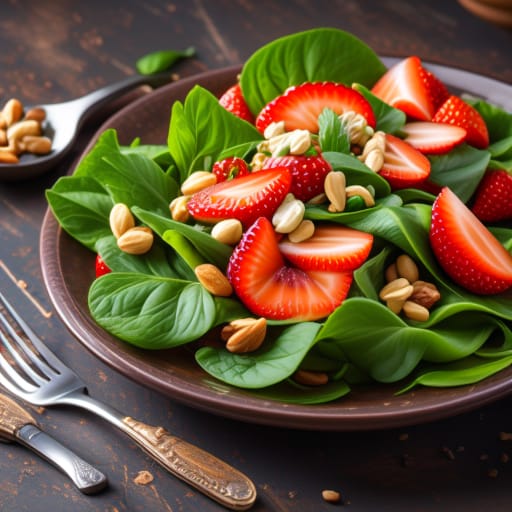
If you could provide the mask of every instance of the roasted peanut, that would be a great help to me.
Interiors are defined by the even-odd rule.
[[[240,240],[242,236],[243,230],[242,223],[237,219],[226,219],[221,221],[214,225],[211,232],[211,236],[220,242],[229,245],[233,245],[237,244]]]
[[[303,202],[295,198],[293,194],[289,193],[275,212],[272,218],[272,223],[276,232],[281,233],[289,233],[295,230],[303,220],[305,210],[305,206]]]
[[[169,208],[171,215],[172,219],[178,222],[187,222],[190,217],[189,212],[187,208],[187,204],[191,196],[182,195],[175,198],[170,202]]]
[[[404,313],[409,319],[421,322],[428,320],[429,316],[429,310],[425,307],[415,302],[408,300],[406,300],[403,305],[402,309]]]
[[[134,255],[139,255],[148,252],[151,248],[154,240],[154,236],[152,232],[148,227],[137,226],[129,229],[120,236],[117,240],[118,247],[124,252]]]
[[[413,287],[406,278],[397,278],[384,286],[381,290],[379,294],[380,299],[384,301],[395,300],[407,300],[411,295],[413,291]]]
[[[328,200],[329,200],[332,207],[330,211],[337,212],[341,212],[345,209],[346,201],[346,179],[344,173],[340,171],[330,171],[326,176],[324,182],[324,190]]]
[[[210,172],[206,171],[195,171],[182,183],[181,190],[182,194],[187,195],[191,195],[210,186],[215,184],[217,181],[216,175]]]
[[[236,330],[227,340],[226,345],[226,349],[234,353],[245,353],[257,350],[265,340],[267,324],[265,317],[262,317],[257,319],[246,319],[245,325]]]
[[[405,278],[411,283],[413,283],[419,279],[419,270],[415,262],[410,256],[406,254],[401,254],[396,260],[396,268],[398,276]]]
[[[127,231],[135,226],[135,220],[129,208],[126,204],[122,203],[116,203],[112,208],[109,215],[109,224],[112,232],[117,240],[121,236]]]
[[[311,220],[307,219],[301,222],[298,227],[288,234],[288,239],[293,243],[299,243],[303,241],[307,240],[312,237],[315,231],[315,225]]]

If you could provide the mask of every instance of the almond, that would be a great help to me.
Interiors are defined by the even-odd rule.
[[[226,345],[227,350],[234,353],[245,353],[255,351],[261,346],[265,339],[266,335],[266,328],[267,324],[264,316],[257,319],[244,319],[246,325],[243,326],[236,330],[228,339]]]
[[[232,286],[227,278],[218,267],[209,263],[201,264],[195,267],[194,271],[197,278],[203,287],[213,295],[226,297],[230,296],[233,292]]]
[[[110,212],[109,219],[110,227],[114,235],[117,240],[121,236],[127,231],[135,226],[135,221],[133,216],[129,208],[126,204],[122,203],[118,203],[113,206]]]
[[[323,372],[318,372],[306,370],[298,370],[294,373],[293,378],[297,383],[302,384],[308,386],[318,386],[322,385],[327,384],[328,380],[328,375]]]
[[[140,255],[146,253],[151,249],[154,239],[153,232],[148,228],[139,226],[137,227],[133,227],[124,232],[117,240],[118,247],[124,252],[134,255]]]

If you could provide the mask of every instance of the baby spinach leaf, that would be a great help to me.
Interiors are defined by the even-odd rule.
[[[510,355],[493,360],[470,357],[423,372],[418,376],[409,384],[400,390],[397,394],[402,394],[410,390],[419,385],[434,387],[449,387],[473,384],[482,380],[508,367],[512,364],[512,356]]]
[[[149,349],[160,349],[174,347],[200,338],[211,328],[215,320],[216,309],[213,298],[200,283],[128,272],[124,273],[115,272],[107,274],[94,281],[90,287],[88,299],[91,315],[99,325],[114,336],[139,347]]]
[[[265,388],[287,379],[293,374],[312,345],[319,328],[319,324],[307,322],[287,327],[275,340],[267,340],[261,348],[254,352],[245,354],[237,354],[212,347],[202,347],[196,353],[196,361],[206,372],[224,382],[239,387],[249,389]]]
[[[250,110],[256,115],[270,101],[282,93],[290,86],[312,81],[333,81],[351,86],[354,81],[370,87],[387,69],[372,49],[359,39],[351,34],[342,30],[331,28],[317,28],[279,38],[264,46],[252,54],[243,66],[240,82],[243,93]]]
[[[319,141],[322,152],[326,152],[330,151],[347,154],[350,152],[350,141],[347,133],[337,114],[331,109],[325,108],[318,117],[319,131]]]
[[[135,65],[138,72],[144,75],[148,75],[164,71],[168,69],[181,58],[191,57],[195,55],[195,47],[189,47],[182,51],[172,50],[161,50],[149,53],[141,57],[137,60]]]
[[[46,190],[46,197],[52,212],[61,226],[67,233],[92,251],[96,251],[96,244],[98,240],[112,235],[108,220],[113,203],[110,196],[103,186],[94,179],[87,176],[80,177],[66,176],[58,179],[50,190]]]
[[[131,255],[124,252],[119,249],[114,237],[111,235],[98,240],[96,244],[95,248],[110,269],[116,272],[134,272],[157,276],[190,280],[195,281],[195,275],[179,256],[172,252],[165,250],[162,243],[154,243],[150,251],[142,255]]]
[[[486,150],[480,150],[466,144],[462,144],[445,155],[430,156],[431,166],[431,172],[429,180],[441,186],[448,186],[463,202],[467,202],[473,194],[487,167],[490,160],[490,153]]]
[[[183,182],[194,170],[205,170],[204,159],[209,158],[213,163],[226,148],[259,140],[263,137],[254,126],[232,114],[219,104],[218,99],[205,89],[196,85],[188,94],[183,103],[177,101],[173,104],[168,135],[168,143],[169,151],[180,173],[180,181]]]
[[[353,84],[353,88],[362,94],[370,104],[377,121],[376,128],[374,129],[388,133],[395,134],[400,131],[403,126],[406,122],[406,114],[402,111],[391,106],[381,100],[377,97],[366,87],[360,84]]]
[[[225,269],[230,256],[232,252],[232,248],[216,240],[207,233],[190,225],[175,221],[166,216],[160,215],[148,210],[144,210],[134,206],[133,211],[135,215],[163,238],[166,231],[170,230],[174,230],[188,239],[190,243],[194,246],[200,256],[206,261],[214,264],[220,268]]]
[[[322,386],[310,387],[300,385],[289,379],[287,380],[266,388],[254,390],[250,395],[265,399],[288,403],[307,405],[312,405],[330,402],[340,398],[348,394],[351,390],[348,384],[344,380],[331,381]]]

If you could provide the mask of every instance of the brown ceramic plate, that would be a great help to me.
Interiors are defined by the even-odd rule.
[[[155,352],[138,349],[111,336],[96,324],[89,314],[87,304],[88,287],[94,278],[94,265],[95,255],[80,245],[61,230],[52,214],[48,211],[43,222],[41,236],[41,262],[45,284],[57,312],[68,328],[82,344],[101,360],[133,380],[161,392],[174,400],[205,411],[244,421],[283,427],[322,430],[358,430],[405,426],[452,416],[498,399],[512,392],[512,367],[475,385],[444,389],[419,388],[402,396],[394,396],[395,387],[384,385],[357,387],[345,398],[323,405],[292,405],[259,398],[245,391],[229,387],[204,373],[194,361],[192,348],[186,347]],[[95,138],[107,128],[116,128],[121,144],[127,144],[140,135],[143,143],[165,144],[172,101],[184,99],[187,92],[195,84],[200,84],[218,95],[234,82],[239,68],[235,67],[198,75],[161,88],[124,108],[106,122],[99,130]],[[462,71],[438,66],[431,66],[443,81],[454,87],[464,84],[465,90],[477,94],[483,91],[486,97],[512,111],[512,86]]]

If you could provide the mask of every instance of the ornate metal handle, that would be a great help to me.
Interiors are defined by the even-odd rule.
[[[177,477],[185,481],[224,506],[233,510],[247,510],[253,505],[256,498],[256,490],[254,485],[248,477],[234,468],[211,454],[172,435],[162,427],[156,427],[145,424],[130,417],[126,417],[122,420],[126,427],[125,432],[134,440],[151,456]]]
[[[16,438],[19,442],[33,450],[36,453],[53,464],[68,476],[80,491],[86,494],[92,494],[98,492],[107,486],[107,479],[105,475],[72,452],[46,433],[42,431],[33,424],[27,424],[19,429],[16,433]]]

